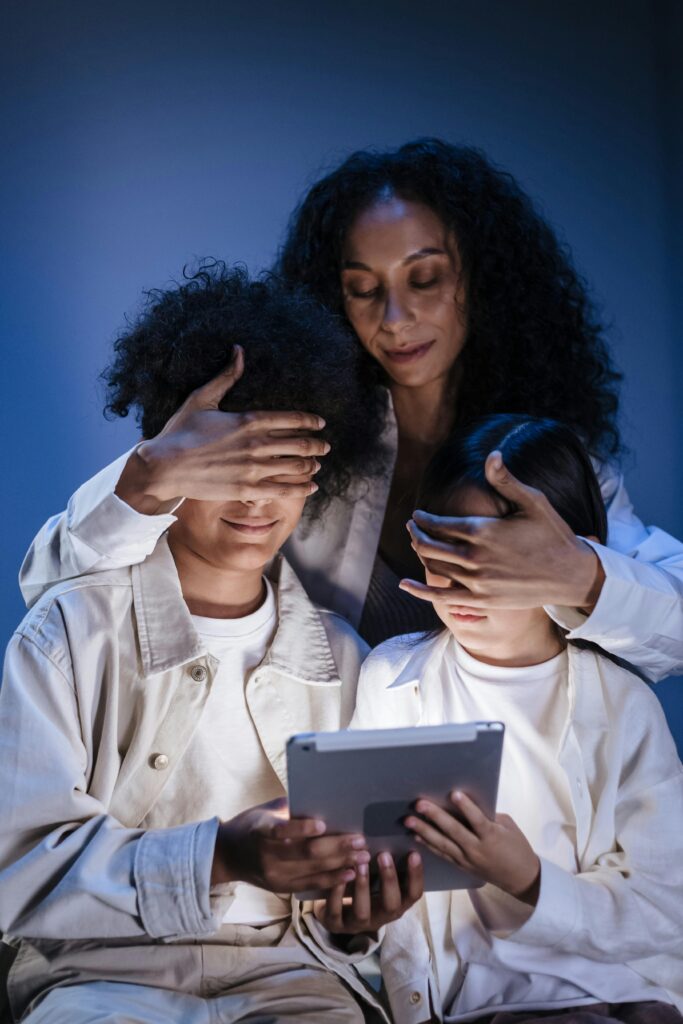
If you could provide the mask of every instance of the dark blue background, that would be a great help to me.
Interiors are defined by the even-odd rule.
[[[477,144],[517,176],[568,241],[605,312],[618,362],[626,373],[622,426],[632,453],[626,465],[629,489],[641,517],[683,535],[681,437],[677,409],[681,366],[683,194],[683,82],[679,57],[683,40],[683,6],[675,0],[555,0],[338,2],[105,2],[5,3],[2,23],[0,168],[2,173],[2,415],[5,542],[2,547],[1,633],[7,636],[23,612],[15,580],[22,554],[45,517],[61,509],[76,485],[135,440],[134,423],[105,423],[96,379],[126,310],[134,310],[142,287],[167,284],[193,256],[211,255],[243,260],[254,270],[270,262],[296,198],[319,173],[354,147],[393,144],[424,133]],[[673,680],[656,688],[683,745],[682,690]]]

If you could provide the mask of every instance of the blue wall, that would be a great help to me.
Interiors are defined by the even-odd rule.
[[[625,468],[634,503],[643,518],[683,535],[681,441],[676,404],[683,308],[674,284],[681,268],[681,138],[673,132],[683,113],[683,89],[679,64],[683,12],[676,0],[565,0],[467,0],[364,2],[206,2],[29,3],[6,6],[0,89],[2,99],[3,291],[0,330],[4,352],[2,416],[6,537],[2,552],[1,632],[7,636],[23,611],[14,578],[23,552],[46,516],[59,510],[78,483],[134,441],[134,424],[104,422],[96,380],[124,311],[134,309],[142,286],[164,285],[196,254],[245,260],[253,269],[269,263],[295,200],[323,168],[358,146],[394,144],[414,135],[435,134],[480,145],[518,176],[566,238],[611,323],[616,359],[626,373],[623,426],[632,454]],[[683,716],[677,683],[657,688],[683,744]]]

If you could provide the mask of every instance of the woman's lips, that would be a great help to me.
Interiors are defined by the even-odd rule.
[[[401,349],[385,350],[385,353],[392,362],[403,364],[412,362],[421,358],[434,344],[434,340],[407,348]]]
[[[231,521],[223,519],[222,521],[237,531],[241,533],[253,536],[267,535],[272,529],[278,521],[257,522],[241,522]]]

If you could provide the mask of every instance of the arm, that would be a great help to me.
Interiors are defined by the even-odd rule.
[[[147,936],[158,939],[197,937],[213,933],[218,925],[210,908],[210,885],[241,880],[278,892],[340,884],[356,877],[352,866],[368,859],[358,836],[325,836],[323,824],[309,820],[287,821],[284,808],[265,805],[249,809],[224,824],[215,819],[164,829],[125,829],[109,812],[104,802],[88,791],[93,765],[80,725],[79,706],[66,657],[42,649],[28,637],[15,635],[7,651],[0,703],[0,931],[27,938],[93,939]]]
[[[547,606],[546,610],[560,625],[569,630],[568,638],[594,642],[607,651],[634,664],[655,682],[668,675],[683,672],[683,543],[656,527],[646,527],[633,511],[622,477],[609,467],[601,467],[599,475],[608,515],[608,547],[587,540],[601,561],[604,575],[601,591],[591,612],[587,615],[577,609],[559,605]]]
[[[330,446],[314,434],[324,427],[324,421],[312,414],[276,412],[228,413],[218,408],[225,395],[243,373],[243,359],[239,345],[233,364],[215,378],[193,392],[156,437],[145,441],[81,486],[70,500],[66,511],[48,520],[34,540],[20,570],[20,588],[29,607],[47,589],[58,582],[88,573],[140,563],[151,553],[160,537],[175,520],[172,513],[183,498],[219,501],[252,500],[289,495],[306,497],[318,489],[311,479],[321,466],[316,458],[327,453]]]
[[[439,517],[417,510],[409,526],[414,547],[422,562],[435,573],[458,583],[461,593],[452,587],[430,587],[418,581],[404,580],[400,586],[417,597],[431,602],[462,603],[462,588],[466,590],[467,605],[476,609],[542,607],[563,627],[570,630],[569,638],[589,640],[631,663],[655,681],[683,669],[683,544],[659,529],[645,527],[633,512],[620,475],[606,467],[600,468],[601,485],[608,512],[608,547],[576,536],[540,491],[522,484],[506,469],[498,452],[489,454],[486,464],[487,481],[517,508],[514,514],[501,518],[469,517]]]

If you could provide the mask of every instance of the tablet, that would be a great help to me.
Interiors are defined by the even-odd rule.
[[[448,795],[455,787],[468,794],[487,816],[494,817],[505,726],[499,722],[474,722],[470,723],[378,730],[348,730],[294,735],[287,744],[290,813],[292,817],[318,817],[326,822],[328,833],[355,832],[365,834],[374,864],[378,852],[390,851],[400,871],[410,850],[418,850],[423,860],[426,891],[479,887],[484,883],[417,843],[402,823],[421,796],[454,813]]]

